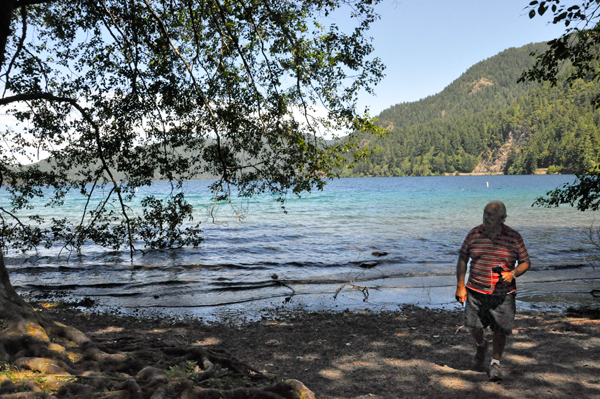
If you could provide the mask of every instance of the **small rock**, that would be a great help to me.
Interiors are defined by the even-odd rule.
[[[372,252],[372,255],[378,257],[382,257],[388,255],[388,252],[380,251],[376,251]]]
[[[359,267],[366,268],[372,268],[376,266],[377,266],[378,263],[375,261],[366,261],[368,262],[363,262],[359,264]]]

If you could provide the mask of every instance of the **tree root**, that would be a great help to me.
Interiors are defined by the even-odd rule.
[[[59,398],[163,399],[169,398],[194,399],[307,399],[314,398],[313,393],[297,380],[276,381],[222,351],[205,349],[197,347],[160,347],[152,349],[152,359],[148,359],[148,348],[140,347],[135,342],[130,346],[134,351],[124,353],[113,351],[93,341],[80,331],[42,316],[25,303],[9,303],[0,297],[0,313],[4,316],[0,322],[0,399]],[[210,389],[211,381],[219,380],[222,387],[225,381],[232,389]],[[236,381],[243,387],[235,388]],[[243,386],[249,384],[262,387]]]

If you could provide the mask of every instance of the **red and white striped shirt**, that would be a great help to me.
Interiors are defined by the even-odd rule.
[[[492,240],[486,233],[483,224],[472,229],[468,234],[460,250],[460,256],[466,261],[471,258],[469,277],[467,287],[480,293],[496,295],[502,295],[516,291],[516,283],[514,279],[509,283],[503,282],[499,273],[492,271],[493,267],[500,266],[507,271],[513,270],[516,266],[516,262],[521,263],[525,262],[529,257],[522,238],[518,232],[503,224],[500,234]]]

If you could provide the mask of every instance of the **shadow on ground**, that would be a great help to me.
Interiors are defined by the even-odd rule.
[[[517,316],[517,327],[507,346],[502,363],[505,379],[500,383],[489,382],[486,373],[469,370],[474,349],[469,332],[462,326],[462,312],[406,307],[397,312],[297,313],[242,325],[228,324],[206,325],[196,321],[175,322],[83,314],[68,310],[56,313],[54,317],[64,319],[104,345],[123,351],[135,339],[137,348],[146,341],[149,347],[157,345],[204,346],[222,348],[240,360],[268,374],[300,380],[320,398],[482,398],[563,398],[567,397],[600,398],[600,321],[589,315],[570,317],[562,314],[522,313]]]

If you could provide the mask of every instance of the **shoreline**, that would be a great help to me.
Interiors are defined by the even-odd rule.
[[[180,297],[176,294],[127,296],[74,295],[68,291],[17,291],[30,301],[61,302],[83,305],[82,310],[96,308],[92,311],[148,318],[162,317],[181,318],[194,318],[210,322],[238,318],[243,322],[260,320],[275,312],[285,314],[297,311],[320,312],[365,311],[374,312],[395,311],[404,306],[416,306],[451,311],[462,308],[454,299],[455,289],[455,275],[403,277],[361,281],[355,284],[369,288],[365,292],[349,284],[336,294],[341,284],[322,284],[310,285],[290,282],[288,286],[275,286],[255,292],[251,291],[234,292],[235,296],[227,297],[200,295],[196,298]],[[560,312],[570,308],[581,308],[597,306],[600,302],[591,292],[600,288],[600,270],[587,267],[580,269],[538,271],[532,270],[520,278],[517,293],[517,311]],[[567,285],[564,279],[570,279]]]

